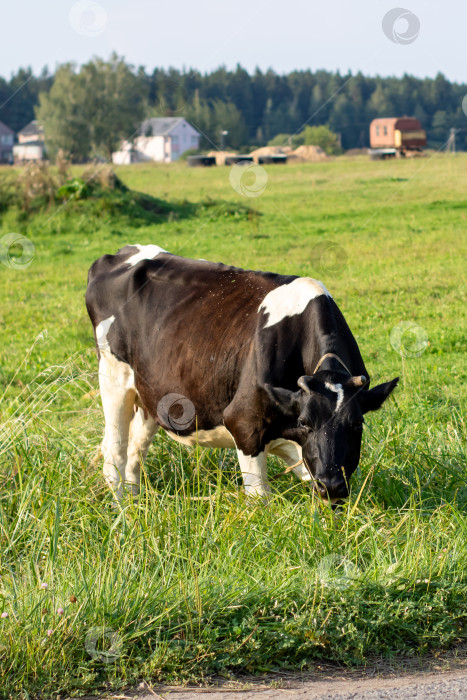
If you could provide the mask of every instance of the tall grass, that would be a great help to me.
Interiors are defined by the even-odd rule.
[[[411,422],[407,405],[389,407],[384,423],[372,419],[365,441],[364,456],[348,504],[337,513],[325,506],[291,476],[276,481],[276,491],[269,504],[247,502],[241,494],[234,456],[225,451],[182,448],[165,436],[158,436],[143,473],[144,490],[138,502],[128,501],[114,510],[99,467],[89,462],[101,432],[93,417],[98,407],[63,412],[68,438],[53,425],[53,404],[67,406],[91,387],[90,378],[73,370],[73,363],[39,376],[21,396],[12,397],[2,433],[0,507],[1,565],[0,609],[9,616],[0,620],[0,667],[2,694],[77,692],[126,685],[143,676],[161,680],[199,679],[207,674],[237,671],[261,672],[278,667],[300,667],[317,658],[360,664],[369,654],[418,654],[429,648],[448,646],[466,637],[466,465],[460,416],[452,415],[448,434],[441,436]]]
[[[131,684],[141,677],[163,680],[199,679],[210,674],[300,667],[322,658],[348,664],[363,663],[371,654],[422,654],[426,649],[452,646],[466,638],[467,583],[466,572],[467,468],[465,434],[466,369],[461,328],[465,307],[461,242],[465,226],[465,157],[379,164],[345,159],[319,165],[271,166],[266,190],[250,210],[229,185],[229,169],[189,172],[181,166],[132,166],[119,172],[127,185],[147,194],[136,197],[125,189],[25,212],[15,205],[14,172],[0,194],[1,234],[18,231],[32,239],[36,255],[28,270],[0,269],[0,614],[0,685],[3,697],[83,693]],[[237,461],[233,452],[183,447],[158,434],[144,467],[142,498],[114,510],[95,455],[103,430],[94,351],[90,345],[83,298],[87,267],[97,257],[130,243],[157,243],[173,252],[250,267],[320,277],[330,289],[354,331],[374,383],[402,375],[400,386],[380,412],[367,417],[360,468],[352,479],[352,495],[343,509],[334,512],[312,496],[307,486],[286,475],[273,482],[274,494],[268,505],[245,500],[241,493]],[[422,326],[430,341],[421,358],[401,360],[389,343],[391,328],[407,318]],[[323,241],[337,242],[347,261],[343,268],[328,267],[315,253]],[[271,462],[271,473],[283,470],[279,462]],[[159,212],[145,209],[162,201]]]

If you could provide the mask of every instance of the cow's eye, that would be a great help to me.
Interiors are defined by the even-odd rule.
[[[359,420],[361,421],[356,421],[351,424],[351,428],[355,430],[361,430],[363,427],[363,421]]]
[[[306,424],[303,420],[299,419],[297,423],[298,427],[298,428],[309,431],[310,430],[310,426]]]

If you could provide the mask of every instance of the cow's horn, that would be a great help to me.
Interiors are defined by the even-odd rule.
[[[367,378],[363,375],[359,375],[361,376],[354,376],[349,379],[348,382],[349,385],[357,387],[360,387],[365,385],[367,381]]]
[[[303,376],[302,376],[298,379],[297,384],[302,390],[309,394],[311,393],[311,389],[309,385],[311,378],[310,376],[305,375]]]

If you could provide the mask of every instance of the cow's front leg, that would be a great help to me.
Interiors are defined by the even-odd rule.
[[[255,407],[252,409],[248,407],[248,402],[242,400],[240,392],[224,411],[224,424],[234,439],[246,494],[264,497],[268,496],[271,490],[267,479],[266,452],[264,445],[262,430],[262,425],[256,418],[257,411]]]
[[[248,495],[252,495],[264,497],[270,493],[270,486],[267,479],[266,455],[264,451],[255,456],[247,455],[237,448],[237,453],[245,490]]]

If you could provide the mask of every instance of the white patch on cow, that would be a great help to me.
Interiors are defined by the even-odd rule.
[[[249,495],[265,497],[270,493],[270,486],[267,479],[266,457],[266,453],[262,452],[256,456],[245,455],[240,449],[237,449],[237,454],[242,475],[245,491]]]
[[[165,432],[173,439],[182,444],[189,446],[193,446],[198,445],[202,447],[215,448],[213,447],[226,448],[236,448],[234,438],[225,426],[218,426],[208,430],[199,430],[189,435],[180,436],[173,432],[166,430]]]
[[[113,315],[98,324],[96,328],[96,338],[98,346],[100,350],[106,350],[110,348],[109,343],[107,339],[107,335],[111,326],[115,320],[115,316]]]
[[[168,251],[156,245],[151,244],[147,245],[135,244],[131,246],[138,248],[139,252],[129,257],[125,262],[131,266],[134,266],[141,261],[147,259],[151,259],[155,258],[158,254],[163,253],[167,253]]]
[[[340,383],[336,384],[333,384],[329,382],[325,382],[325,386],[328,390],[333,392],[337,394],[336,404],[335,411],[336,412],[338,411],[343,401],[344,397],[344,391],[342,386]]]
[[[324,295],[331,296],[325,286],[319,281],[309,278],[297,278],[289,284],[281,285],[267,294],[259,307],[258,312],[263,311],[268,314],[268,319],[264,327],[270,327],[280,322],[285,318],[303,313],[309,302],[316,297]]]

